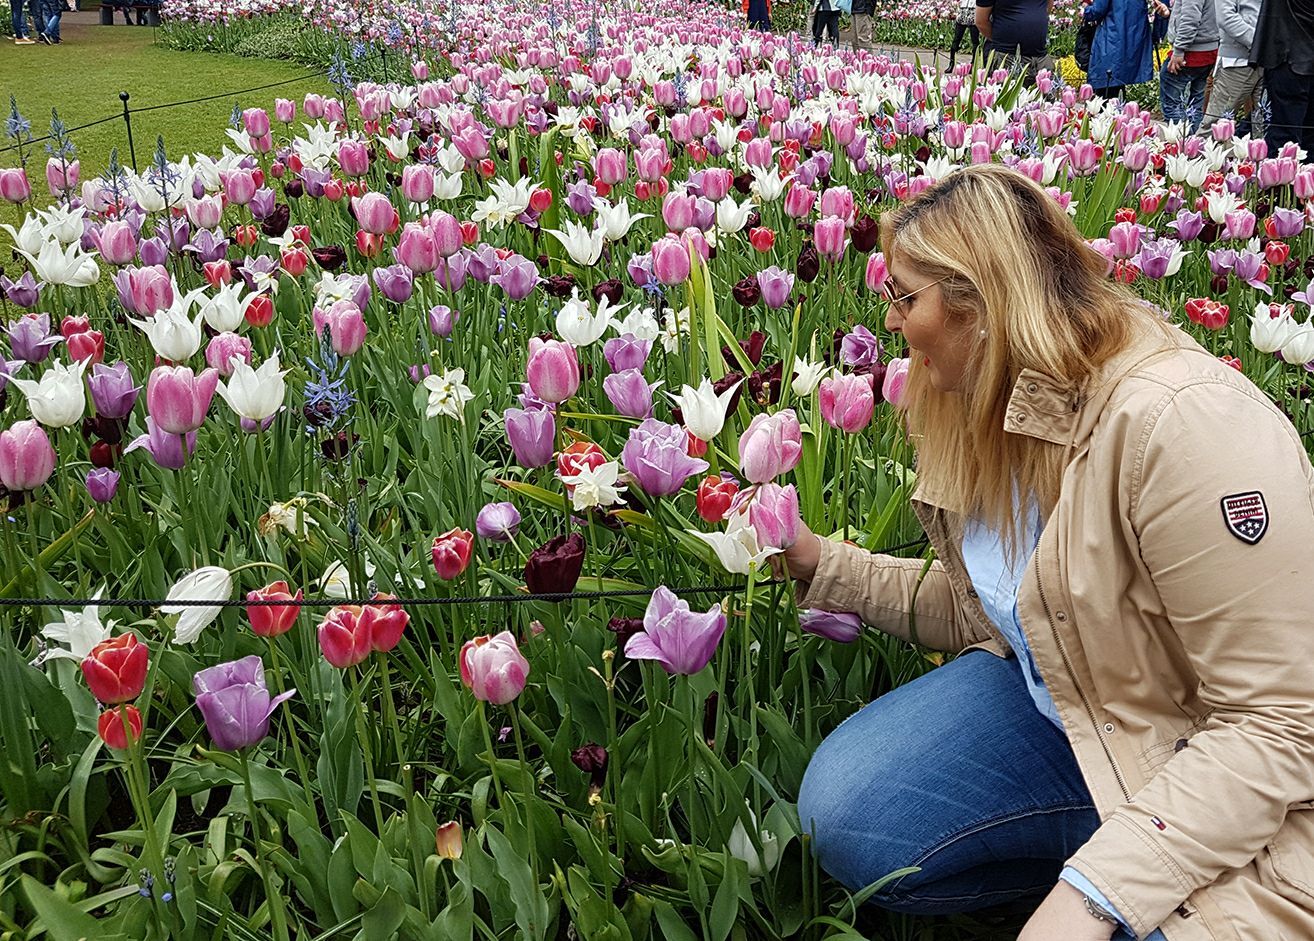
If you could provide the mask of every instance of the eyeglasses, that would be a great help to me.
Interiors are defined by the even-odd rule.
[[[904,317],[910,308],[910,300],[919,293],[933,286],[943,283],[947,278],[937,279],[913,291],[900,295],[895,295],[896,284],[892,278],[888,278],[883,286],[882,293],[887,302],[899,312]]]

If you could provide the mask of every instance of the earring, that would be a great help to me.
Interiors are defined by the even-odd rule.
[[[987,335],[987,330],[983,328],[982,328],[979,333],[982,338],[986,337]]]

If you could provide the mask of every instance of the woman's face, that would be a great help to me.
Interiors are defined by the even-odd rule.
[[[955,323],[946,310],[943,295],[938,282],[915,269],[896,261],[890,267],[890,276],[885,289],[888,306],[886,326],[891,332],[902,333],[909,345],[909,356],[928,372],[932,386],[941,392],[956,392],[961,390],[971,353],[974,327],[972,323]]]

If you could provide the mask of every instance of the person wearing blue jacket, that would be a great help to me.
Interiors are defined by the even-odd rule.
[[[1106,98],[1120,97],[1126,86],[1149,81],[1154,75],[1152,60],[1153,44],[1166,33],[1167,19],[1156,15],[1153,30],[1150,21],[1153,10],[1142,0],[1086,0],[1085,20],[1099,24],[1092,43],[1087,79],[1097,95]]]

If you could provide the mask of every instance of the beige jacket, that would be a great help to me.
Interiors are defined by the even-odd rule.
[[[1249,381],[1173,328],[1167,337],[1150,329],[1082,389],[1063,388],[1044,375],[1024,371],[1014,387],[1004,424],[1009,433],[1030,435],[1069,449],[1059,502],[1048,520],[1018,595],[1019,618],[1041,675],[1053,698],[1102,823],[1087,844],[1068,860],[1113,902],[1141,938],[1159,926],[1169,941],[1314,939],[1314,469],[1291,422]],[[802,605],[857,613],[871,626],[949,653],[977,645],[997,653],[1009,649],[976,600],[963,564],[954,509],[921,487],[913,503],[935,550],[936,562],[896,559],[825,540],[814,581],[802,588]]]

